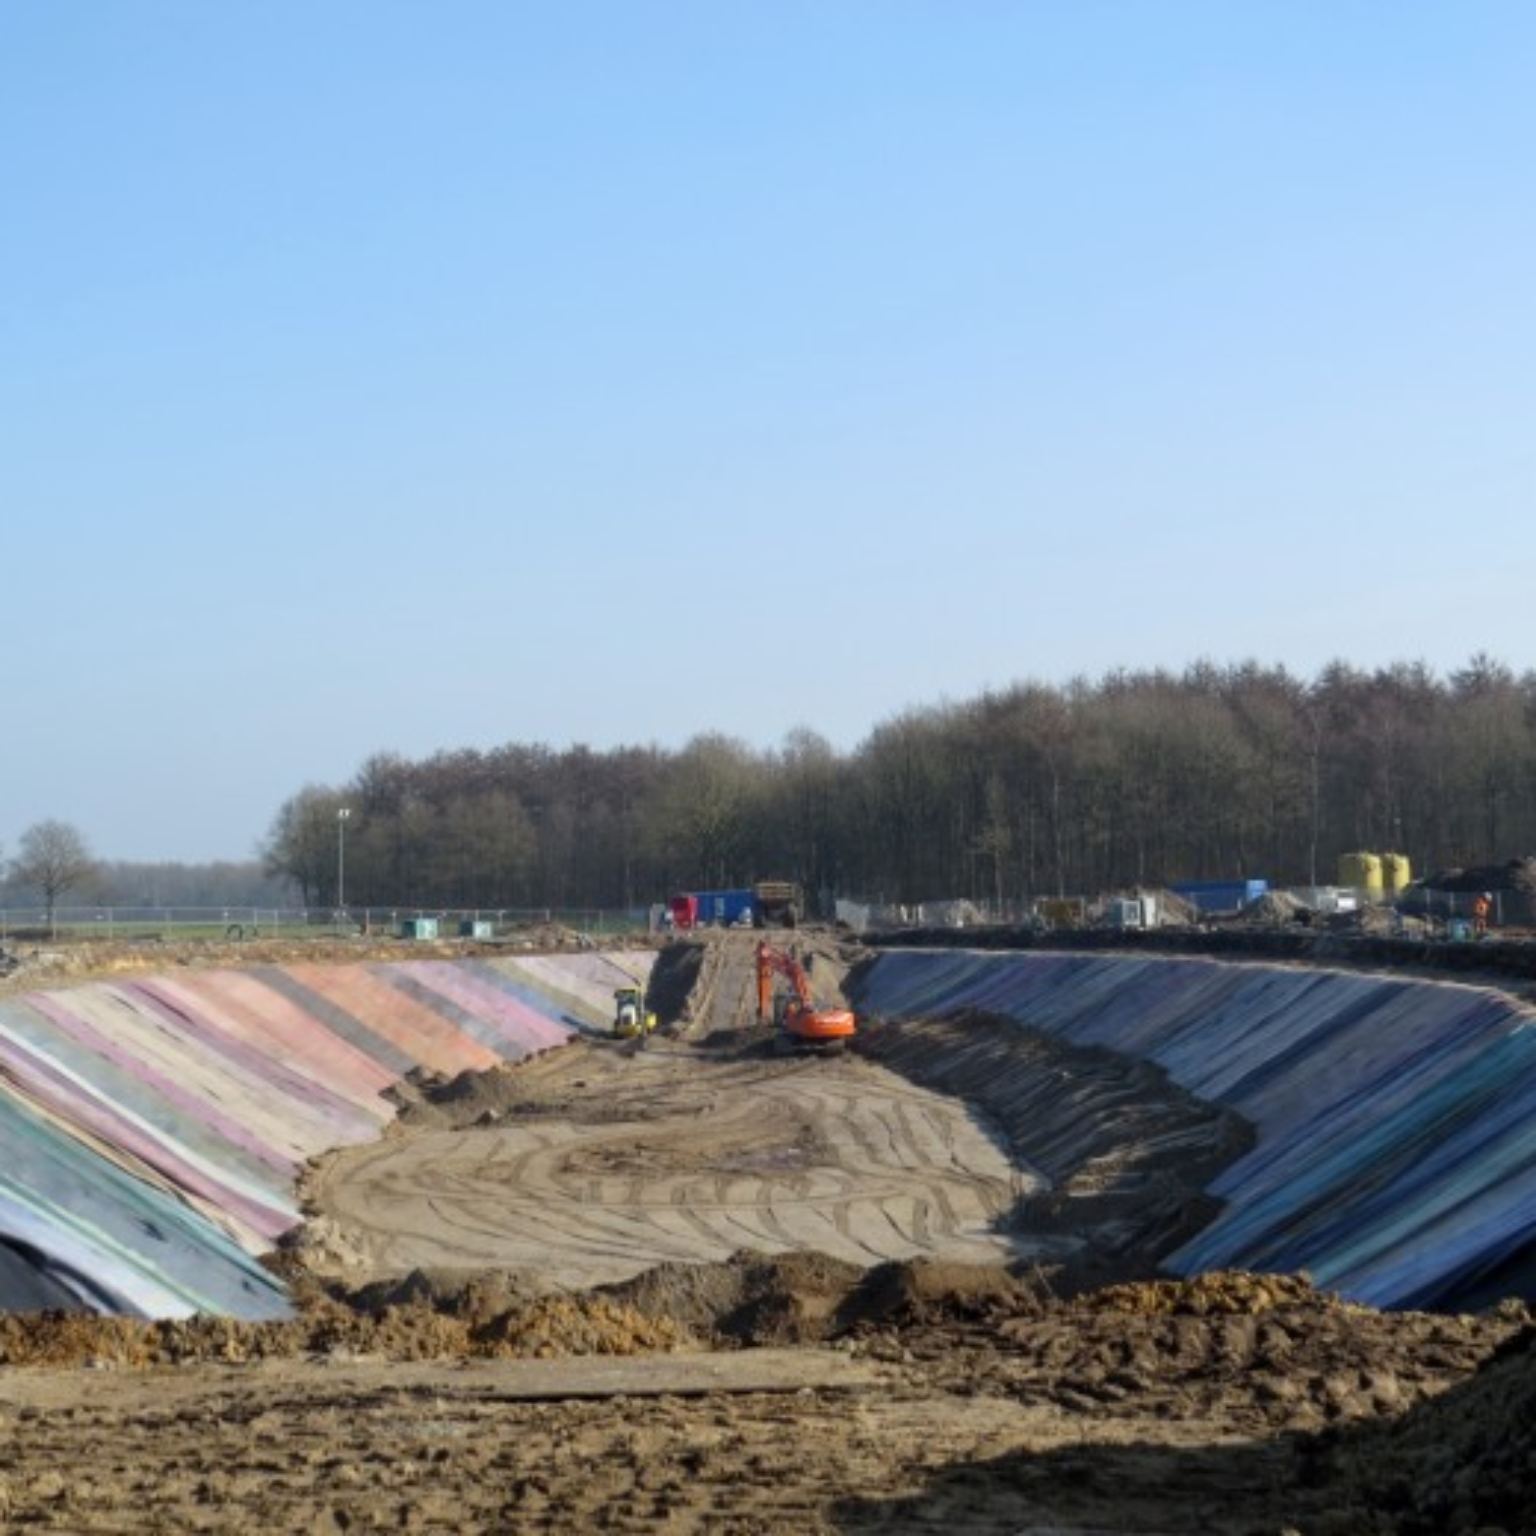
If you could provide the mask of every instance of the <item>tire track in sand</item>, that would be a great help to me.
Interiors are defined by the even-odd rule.
[[[335,1249],[353,1262],[335,1265],[352,1279],[442,1267],[535,1269],[550,1283],[577,1288],[624,1279],[662,1262],[715,1262],[745,1248],[765,1253],[812,1249],[861,1265],[920,1256],[993,1263],[1011,1252],[995,1228],[1030,1182],[962,1104],[852,1056],[833,1059],[719,1058],[658,1042],[642,1053],[599,1044],[571,1046],[540,1066],[538,1112],[468,1129],[418,1131],[333,1157],[311,1184],[311,1203],[345,1235]]]

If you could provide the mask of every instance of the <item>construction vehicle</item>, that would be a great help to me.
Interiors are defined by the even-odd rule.
[[[792,929],[796,927],[803,909],[803,897],[800,887],[795,882],[786,880],[763,880],[754,884],[752,915],[754,927],[779,926]]]
[[[839,1007],[819,1008],[814,998],[808,976],[795,955],[761,942],[757,947],[758,1021],[775,1025],[775,1049],[783,1050],[835,1051],[843,1049],[856,1032],[855,1015],[848,1009]],[[787,982],[791,995],[786,996],[775,984],[779,980]]]
[[[657,1028],[657,1015],[647,1007],[643,988],[636,984],[629,984],[615,989],[615,1010],[611,1033],[618,1038],[643,1038]]]

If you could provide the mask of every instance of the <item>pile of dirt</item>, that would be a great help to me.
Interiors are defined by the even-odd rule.
[[[1322,925],[1327,934],[1355,938],[1423,940],[1434,936],[1434,925],[1425,918],[1399,908],[1373,904],[1366,904],[1350,910],[1327,914]]]
[[[1333,1424],[1365,1422],[1399,1414],[1473,1375],[1505,1341],[1524,1327],[1523,1318],[1494,1313],[1469,1316],[1381,1313],[1316,1290],[1302,1277],[1224,1274],[1189,1282],[1120,1285],[1062,1300],[1043,1299],[1039,1285],[1021,1284],[1011,1299],[1000,1292],[969,1312],[951,1300],[940,1318],[923,1326],[860,1325],[851,1332],[877,1358],[903,1357],[923,1363],[934,1384],[954,1388],[962,1383],[1079,1415],[1160,1414],[1188,1420],[1219,1417],[1233,1432],[1320,1431]],[[1531,1360],[1531,1391],[1536,1394],[1536,1359]]]
[[[400,1360],[472,1358],[487,1359],[630,1355],[697,1348],[697,1341],[685,1325],[664,1315],[649,1314],[595,1293],[572,1296],[553,1291],[537,1274],[524,1271],[418,1270],[398,1279],[350,1288],[334,1282],[310,1287],[300,1323],[277,1326],[303,1332],[306,1348],[341,1349]],[[261,1325],[252,1325],[258,1337],[268,1331]]]
[[[603,1292],[642,1313],[684,1324],[693,1334],[730,1347],[825,1343],[877,1329],[923,1329],[948,1322],[1038,1315],[1050,1288],[1042,1270],[1021,1277],[1002,1265],[965,1264],[922,1259],[886,1262],[868,1270],[817,1253],[795,1252],[771,1256],[742,1251],[721,1265],[662,1265],[622,1284],[602,1288]]]
[[[920,1329],[953,1322],[994,1322],[1000,1319],[1041,1316],[1053,1300],[1052,1272],[1036,1265],[1021,1275],[1003,1266],[961,1264],[923,1259],[884,1263],[867,1272],[845,1299],[837,1314],[839,1328],[856,1333],[876,1328]]]
[[[1470,899],[1483,890],[1494,895],[1496,903],[1496,917],[1501,924],[1523,927],[1536,926],[1536,857],[1523,857],[1496,864],[1440,869],[1425,877],[1409,895],[1406,905],[1413,907],[1419,899],[1431,900],[1433,893],[1446,893],[1467,898],[1462,907],[1463,913],[1470,912]]]
[[[738,1255],[724,1265],[668,1266],[596,1295],[531,1295],[523,1275],[421,1272],[349,1294],[311,1286],[301,1317],[281,1324],[204,1319],[157,1323],[58,1315],[0,1318],[0,1365],[29,1367],[8,1376],[7,1465],[0,1473],[0,1520],[61,1530],[130,1530],[146,1500],[178,1529],[568,1529],[801,1531],[1061,1529],[1376,1536],[1532,1530],[1536,1511],[1536,1330],[1522,1308],[1461,1317],[1378,1313],[1315,1290],[1301,1277],[1222,1274],[1054,1297],[1044,1273],[914,1261],[863,1271],[813,1255]],[[785,1361],[785,1349],[787,1343],[821,1373],[816,1387],[729,1385],[728,1362]],[[677,1371],[703,1361],[684,1397]]]
[[[1452,1531],[1529,1531],[1536,1520],[1536,1330],[1527,1325],[1502,1345],[1471,1380],[1417,1406],[1403,1416],[1323,1436],[1308,1449],[1308,1478],[1336,1491],[1337,1511],[1332,1531],[1397,1536],[1433,1536]]]
[[[1278,891],[1268,891],[1242,908],[1239,915],[1241,922],[1266,925],[1311,924],[1316,914],[1312,907],[1289,893]]]
[[[268,1324],[209,1318],[151,1321],[73,1313],[0,1314],[0,1366],[104,1365],[141,1369],[200,1361],[235,1362],[343,1354],[401,1361],[632,1354],[712,1347],[741,1348],[820,1344],[876,1328],[923,1329],[947,1322],[1039,1315],[1042,1289],[998,1266],[944,1264],[923,1260],[884,1264],[868,1271],[823,1254],[796,1251],[772,1256],[743,1251],[721,1264],[666,1264],[621,1283],[574,1295],[552,1292],[536,1274],[517,1271],[418,1270],[396,1279],[352,1287],[308,1277],[290,1261],[288,1276],[301,1307],[295,1319]]]
[[[1426,876],[1420,883],[1431,890],[1473,894],[1481,890],[1518,893],[1527,897],[1536,896],[1536,857],[1524,857],[1498,863],[1466,867],[1450,867],[1438,870]]]
[[[1201,916],[1199,908],[1171,890],[1157,888],[1148,890],[1139,890],[1137,894],[1154,898],[1160,924],[1164,926],[1192,926],[1200,922]]]
[[[489,1358],[551,1358],[569,1356],[628,1356],[697,1347],[697,1342],[687,1330],[667,1317],[652,1317],[597,1296],[577,1297],[551,1296],[507,1312],[473,1331],[472,1340],[477,1353]]]
[[[698,1340],[680,1323],[595,1295],[497,1294],[497,1278],[464,1280],[443,1290],[421,1275],[399,1282],[396,1300],[384,1300],[384,1292],[311,1294],[297,1317],[283,1322],[244,1323],[222,1317],[148,1321],[72,1313],[0,1314],[0,1367],[79,1366],[143,1369],[202,1363],[233,1363],[310,1358],[375,1358],[396,1362],[627,1355],[698,1348]]]
[[[382,1094],[396,1109],[396,1124],[402,1129],[464,1129],[499,1124],[511,1112],[523,1108],[524,1092],[511,1066],[505,1065],[481,1071],[466,1070],[450,1078],[418,1067]]]
[[[722,1264],[662,1265],[625,1282],[574,1295],[548,1293],[536,1277],[514,1272],[422,1272],[353,1289],[330,1283],[301,1286],[301,1312],[284,1323],[247,1323],[211,1318],[155,1322],[59,1313],[0,1315],[0,1366],[109,1364],[119,1368],[340,1356],[406,1361],[584,1356],[845,1343],[857,1351],[923,1362],[931,1380],[953,1384],[957,1374],[1000,1391],[1072,1406],[1101,1384],[1103,1401],[1241,1396],[1248,1414],[1313,1425],[1403,1408],[1447,1381],[1464,1378],[1503,1341],[1521,1334],[1525,1390],[1536,1404],[1536,1345],[1523,1308],[1465,1317],[1380,1313],[1314,1289],[1305,1277],[1222,1273],[1191,1280],[1120,1284],[1066,1298],[1056,1294],[1050,1270],[915,1260],[887,1263],[867,1271],[821,1254],[797,1252],[771,1256],[743,1251]]]
[[[521,1270],[417,1269],[402,1277],[376,1281],[349,1288],[333,1285],[327,1293],[353,1310],[376,1316],[391,1309],[420,1308],[463,1320],[473,1327],[482,1326],[529,1302],[549,1294],[551,1289],[536,1272]]]
[[[836,1331],[849,1298],[863,1282],[865,1272],[856,1266],[818,1253],[798,1251],[775,1255],[741,1251],[722,1264],[665,1264],[627,1281],[604,1287],[599,1293],[647,1317],[668,1321],[715,1343],[742,1346],[801,1344],[824,1341]]]
[[[1319,1299],[1319,1295],[1306,1275],[1258,1274],[1242,1271],[1216,1271],[1189,1279],[1108,1285],[1082,1297],[1078,1305],[1087,1310],[1139,1316],[1250,1316]]]

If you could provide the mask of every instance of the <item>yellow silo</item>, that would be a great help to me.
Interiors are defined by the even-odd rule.
[[[1339,860],[1339,874],[1338,883],[1345,888],[1359,890],[1365,893],[1368,898],[1379,898],[1383,889],[1383,870],[1381,858],[1376,854],[1364,852],[1343,854]]]
[[[1389,895],[1401,894],[1407,890],[1412,881],[1409,857],[1399,853],[1386,853],[1381,856],[1384,892]]]

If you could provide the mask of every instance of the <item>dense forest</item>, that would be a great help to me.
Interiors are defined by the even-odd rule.
[[[375,755],[342,787],[305,787],[281,806],[262,851],[271,874],[291,880],[305,905],[347,903],[455,908],[642,907],[679,889],[740,885],[765,876],[797,877],[812,893],[899,902],[962,896],[998,904],[1213,878],[1263,877],[1278,885],[1331,884],[1343,852],[1404,852],[1416,873],[1514,857],[1536,849],[1536,673],[1519,676],[1481,654],[1444,680],[1418,663],[1366,672],[1335,662],[1310,681],[1255,663],[1109,675],[1056,687],[1026,682],[963,702],[912,709],[879,725],[852,753],[841,754],[811,730],[797,730],[773,751],[707,733],[675,751],[635,746],[606,751],[526,745],[441,752],[423,761]]]

